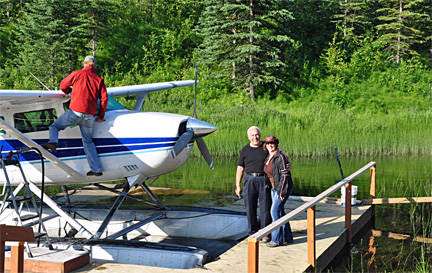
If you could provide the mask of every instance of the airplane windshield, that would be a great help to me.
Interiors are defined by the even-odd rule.
[[[114,110],[126,109],[125,107],[112,97],[110,96],[108,96],[108,104],[106,112]]]

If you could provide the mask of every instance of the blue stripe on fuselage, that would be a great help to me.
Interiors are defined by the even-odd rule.
[[[173,137],[171,138],[99,138],[93,139],[97,148],[98,155],[101,157],[109,156],[113,154],[118,155],[158,151],[171,149],[174,145],[178,137]],[[64,160],[74,160],[81,156],[85,159],[85,155],[81,138],[75,139],[59,139],[59,146],[57,150],[52,152],[57,158]],[[3,146],[3,150],[2,155],[6,155],[8,151],[13,151],[18,150],[24,146],[19,140],[0,140],[0,147]],[[27,161],[31,162],[36,160],[40,162],[40,156],[36,152],[30,151],[20,155],[20,161]],[[35,142],[39,144],[45,143],[49,141],[48,139],[36,139]]]

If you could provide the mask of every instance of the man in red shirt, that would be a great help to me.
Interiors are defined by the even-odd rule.
[[[83,63],[84,66],[82,70],[74,71],[61,82],[60,88],[66,94],[72,93],[69,109],[54,122],[50,127],[50,142],[41,145],[46,149],[56,150],[58,145],[58,132],[72,125],[78,124],[80,128],[83,142],[83,147],[91,170],[86,174],[89,176],[102,176],[102,168],[100,163],[95,145],[92,138],[92,134],[94,121],[99,122],[103,122],[105,113],[108,103],[108,97],[106,88],[103,79],[98,76],[95,70],[96,64],[96,60],[94,56],[87,56]],[[100,106],[98,111],[98,99],[100,99]]]

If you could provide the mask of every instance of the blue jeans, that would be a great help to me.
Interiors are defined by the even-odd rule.
[[[91,170],[95,172],[102,172],[102,168],[100,163],[95,145],[92,138],[93,125],[95,120],[95,117],[89,114],[81,113],[70,110],[67,110],[64,114],[59,117],[49,128],[50,142],[58,143],[58,137],[59,131],[63,130],[68,127],[75,124],[79,125],[81,132],[84,150],[89,165]]]
[[[292,191],[292,188],[285,199],[277,198],[278,196],[277,191],[272,188],[271,193],[272,200],[271,213],[272,220],[275,221],[281,218],[286,215],[284,208],[284,206],[288,198]],[[272,232],[271,237],[272,241],[282,246],[284,242],[293,242],[293,237],[291,229],[289,222],[288,222],[279,228]]]

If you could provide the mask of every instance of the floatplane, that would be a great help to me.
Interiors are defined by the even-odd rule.
[[[28,195],[36,195],[74,229],[88,239],[99,240],[116,212],[132,187],[141,186],[151,198],[155,207],[165,209],[161,201],[155,196],[146,184],[146,180],[151,184],[161,175],[174,171],[185,163],[195,142],[210,167],[214,169],[213,160],[202,138],[218,130],[214,125],[197,119],[196,112],[196,89],[197,83],[195,66],[195,80],[177,81],[107,88],[109,100],[104,122],[96,122],[94,126],[93,137],[103,169],[103,176],[85,176],[89,168],[83,149],[79,127],[75,126],[60,132],[58,149],[54,151],[45,150],[40,144],[48,142],[50,124],[65,111],[65,104],[70,100],[70,96],[58,91],[0,90],[0,129],[1,165],[0,182],[3,186],[3,199],[0,214],[4,211],[9,199],[13,201],[12,210],[18,211],[16,196],[25,189]],[[127,180],[119,196],[94,234],[57,204],[41,190],[40,186],[50,185],[97,184],[102,182]],[[195,104],[193,116],[188,116],[168,113],[140,111],[146,96],[152,92],[183,87],[195,85]],[[115,100],[115,96],[136,96],[136,102],[133,110],[128,110]]]

